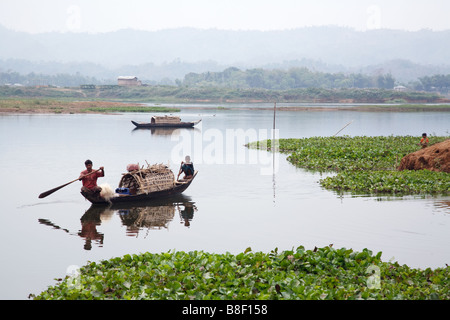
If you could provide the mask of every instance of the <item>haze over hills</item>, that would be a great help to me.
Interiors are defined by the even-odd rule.
[[[356,31],[350,28],[336,27],[314,27],[280,31],[232,31],[212,29],[205,30],[189,28],[171,29],[156,31],[121,30],[114,32],[96,34],[82,33],[54,33],[31,34],[9,30],[0,25],[0,72],[8,72],[54,74],[62,73],[79,74],[107,81],[113,80],[119,75],[135,75],[144,80],[154,81],[182,79],[188,72],[221,71],[230,66],[241,68],[273,68],[306,67],[314,71],[331,72],[391,73],[397,81],[412,81],[424,75],[443,74],[450,74],[450,30],[442,31],[423,30],[412,32],[393,30]]]

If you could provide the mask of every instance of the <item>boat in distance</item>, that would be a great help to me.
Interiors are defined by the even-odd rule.
[[[201,121],[201,120],[194,121],[190,122],[182,122],[180,118],[179,117],[159,116],[153,116],[150,122],[139,122],[131,120],[132,123],[138,128],[189,128],[193,127]]]

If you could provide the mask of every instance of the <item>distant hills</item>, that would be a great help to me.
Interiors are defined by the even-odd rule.
[[[314,27],[280,31],[232,31],[211,29],[207,30],[188,28],[173,29],[150,32],[145,31],[127,30],[98,34],[80,33],[53,33],[31,34],[13,31],[0,26],[0,72],[8,72],[54,74],[80,74],[87,77],[94,77],[100,82],[113,82],[118,75],[135,75],[144,81],[170,83],[191,72],[222,71],[231,66],[241,68],[287,69],[291,67],[305,67],[314,71],[337,73],[391,74],[399,82],[413,81],[422,76],[450,73],[450,30],[444,31],[421,30],[413,32],[394,30],[372,30],[363,32],[341,27]]]

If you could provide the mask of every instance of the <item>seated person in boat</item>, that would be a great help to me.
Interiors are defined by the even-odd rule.
[[[92,194],[98,193],[99,194],[100,193],[102,189],[97,184],[97,179],[100,177],[104,177],[105,175],[104,171],[104,167],[100,167],[98,170],[94,171],[92,168],[93,164],[91,160],[86,160],[85,162],[86,170],[82,171],[80,175],[79,180],[82,181],[83,187],[82,185],[81,191]]]
[[[185,162],[182,161],[180,170],[178,174],[178,178],[183,171],[184,175],[183,179],[190,179],[193,177],[194,171],[194,167],[192,162],[191,161],[190,156],[186,156],[185,158]]]

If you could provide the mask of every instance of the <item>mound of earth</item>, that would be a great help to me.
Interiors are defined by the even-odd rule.
[[[433,171],[438,171],[450,173],[450,139],[432,145],[407,155],[403,157],[397,170],[420,170],[425,169]]]

